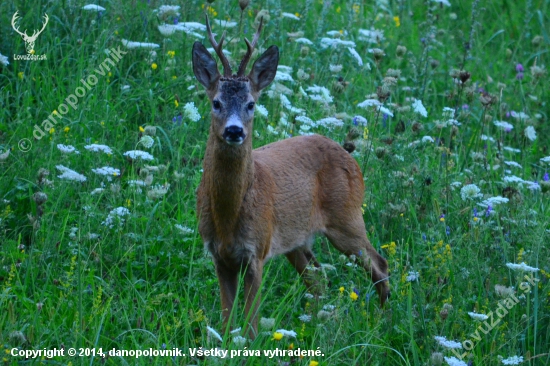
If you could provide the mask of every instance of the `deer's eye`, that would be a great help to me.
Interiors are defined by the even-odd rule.
[[[212,104],[214,109],[216,110],[220,110],[221,108],[221,104],[218,100],[214,100]]]
[[[254,109],[254,107],[255,103],[253,102],[249,102],[251,103],[248,103],[247,107],[249,111],[255,110]]]

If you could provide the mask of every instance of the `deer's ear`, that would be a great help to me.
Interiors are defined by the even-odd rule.
[[[195,42],[193,46],[192,53],[192,61],[194,74],[199,82],[208,90],[210,90],[214,87],[220,76],[217,66],[216,62],[209,52],[207,50],[201,42]]]
[[[279,60],[279,52],[278,47],[273,45],[266,50],[254,63],[251,71],[248,77],[253,87],[254,91],[259,92],[270,84],[275,77]]]

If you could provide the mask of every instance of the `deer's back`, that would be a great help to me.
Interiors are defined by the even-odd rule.
[[[254,150],[253,156],[256,169],[257,179],[264,179],[263,175],[269,175],[274,185],[274,217],[277,229],[272,244],[273,255],[282,253],[297,242],[308,241],[315,232],[323,232],[328,225],[340,225],[350,220],[362,219],[360,214],[363,197],[364,185],[360,169],[356,161],[336,142],[320,135],[295,137],[270,144]]]

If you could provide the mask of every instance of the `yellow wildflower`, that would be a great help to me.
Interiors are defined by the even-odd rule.
[[[283,334],[279,332],[274,332],[273,335],[273,340],[277,340],[278,341],[282,339],[283,338]]]
[[[315,361],[311,360],[313,361],[310,361],[309,366],[318,366],[319,364],[319,362]]]
[[[69,128],[68,126],[64,128],[64,132],[67,133],[70,131],[70,126]]]
[[[393,19],[395,23],[396,27],[400,27],[400,20],[399,16],[394,16]]]
[[[350,297],[352,301],[356,301],[358,298],[358,296],[356,292],[352,291],[349,296],[350,296]]]
[[[340,287],[339,289],[340,293],[342,293],[346,290],[345,289],[344,287]]]
[[[175,56],[175,51],[168,51],[167,54],[169,56],[172,58]]]
[[[154,70],[156,70],[158,66],[156,63],[152,63],[151,68]]]
[[[174,100],[174,103],[176,108],[179,107],[179,103],[178,100]]]
[[[24,72],[19,72],[18,75],[19,79],[21,79],[21,81],[24,77]]]
[[[145,132],[145,130],[142,126],[139,126],[139,132],[143,132],[141,133]]]

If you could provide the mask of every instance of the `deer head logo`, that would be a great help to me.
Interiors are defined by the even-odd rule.
[[[18,27],[16,26],[16,22],[18,18],[18,11],[12,16],[12,21],[11,23],[14,30],[21,35],[26,45],[26,49],[29,54],[33,53],[34,49],[34,45],[37,38],[42,32],[45,28],[48,22],[49,18],[47,14],[44,15],[44,20],[43,27],[39,31],[35,30],[31,36],[27,35],[26,28],[24,32],[19,31]]]

